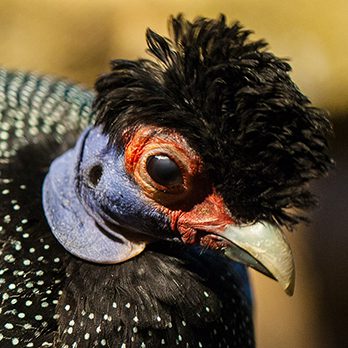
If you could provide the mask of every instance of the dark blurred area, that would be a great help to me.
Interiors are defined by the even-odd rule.
[[[314,104],[329,110],[336,134],[332,141],[332,152],[337,164],[336,170],[326,179],[316,182],[313,186],[320,199],[320,207],[312,213],[312,224],[300,227],[288,236],[296,257],[297,274],[295,294],[292,298],[287,297],[276,283],[252,271],[253,286],[255,291],[255,312],[258,348],[291,348],[298,347],[315,348],[348,347],[348,295],[348,236],[346,232],[348,223],[348,188],[346,183],[348,176],[348,89],[348,0],[323,1],[286,0],[281,2],[274,0],[224,0],[191,2],[182,0],[133,0],[126,2],[119,0],[49,0],[0,0],[0,64],[8,68],[35,71],[68,78],[91,87],[96,76],[107,70],[109,62],[112,58],[136,59],[145,55],[145,31],[148,26],[162,34],[166,33],[166,25],[169,15],[183,12],[189,19],[198,16],[217,17],[219,13],[225,13],[229,21],[240,20],[246,27],[255,31],[254,38],[266,38],[273,52],[282,57],[290,57],[293,68],[292,77]]]
[[[333,155],[336,161],[336,171],[328,178],[318,183],[315,188],[317,193],[320,197],[320,207],[314,214],[311,232],[306,235],[306,241],[312,249],[314,264],[320,286],[317,293],[318,309],[318,314],[322,319],[323,328],[330,333],[333,341],[332,347],[348,347],[348,336],[347,332],[348,316],[348,298],[347,294],[348,282],[347,268],[348,262],[348,236],[347,232],[348,220],[348,187],[347,183],[348,173],[348,159],[347,155],[348,145],[348,114],[334,115],[333,121],[334,125],[335,137],[332,142]]]

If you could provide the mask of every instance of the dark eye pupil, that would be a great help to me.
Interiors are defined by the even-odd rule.
[[[181,172],[179,168],[175,162],[168,157],[164,155],[156,155],[148,158],[146,166],[148,173],[155,182],[161,185],[166,186],[170,186],[182,184],[182,177]]]

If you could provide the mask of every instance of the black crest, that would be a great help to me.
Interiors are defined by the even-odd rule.
[[[175,129],[185,136],[193,148],[202,155],[207,172],[224,197],[233,215],[242,222],[253,221],[262,219],[289,226],[302,218],[298,211],[314,204],[315,200],[306,185],[309,180],[325,175],[333,163],[327,152],[327,137],[332,131],[325,112],[313,107],[289,77],[290,65],[266,50],[266,41],[249,41],[250,31],[243,29],[238,22],[228,26],[223,15],[216,20],[197,18],[191,23],[180,15],[170,20],[171,39],[163,37],[150,30],[146,34],[148,50],[155,60],[113,60],[111,72],[100,77],[96,83],[97,97],[95,104],[97,115],[97,124],[102,125],[105,133],[109,134],[111,143],[122,146],[126,138],[122,135],[125,130],[132,131],[142,124],[151,124]]]

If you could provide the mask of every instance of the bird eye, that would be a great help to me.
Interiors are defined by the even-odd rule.
[[[146,166],[147,171],[151,178],[158,184],[168,187],[179,185],[183,184],[183,179],[181,171],[177,164],[171,159],[165,155],[155,155],[151,156],[147,159]]]

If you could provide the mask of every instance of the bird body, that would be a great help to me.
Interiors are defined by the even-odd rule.
[[[251,292],[245,266],[249,266],[277,280],[288,294],[292,294],[294,286],[294,267],[291,252],[281,227],[291,227],[304,218],[296,211],[312,205],[314,201],[306,185],[309,180],[326,174],[332,163],[327,153],[327,136],[331,130],[323,112],[311,106],[288,77],[289,65],[266,51],[264,41],[248,42],[249,33],[236,23],[228,27],[223,16],[217,20],[197,19],[192,23],[180,16],[171,19],[172,41],[149,30],[147,34],[148,47],[155,60],[113,61],[111,72],[98,78],[94,93],[67,82],[33,74],[0,70],[0,295],[0,347],[174,347],[254,347]]]
[[[210,346],[251,347],[254,343],[250,291],[244,267],[208,250],[183,246],[178,243],[162,242],[153,245],[138,257],[117,265],[98,265],[82,261],[66,252],[52,234],[41,206],[43,180],[51,162],[75,143],[77,134],[82,131],[93,118],[92,107],[93,93],[65,82],[36,75],[2,70],[0,84],[7,89],[1,96],[3,109],[1,122],[2,134],[10,134],[5,143],[10,145],[2,152],[0,188],[1,196],[1,255],[0,264],[1,294],[0,337],[1,347],[64,347],[121,347],[123,343],[128,347],[151,347],[176,345],[186,347]],[[22,94],[30,96],[26,102],[13,98]],[[49,127],[46,136],[42,130]],[[6,157],[7,150],[12,156]]]

